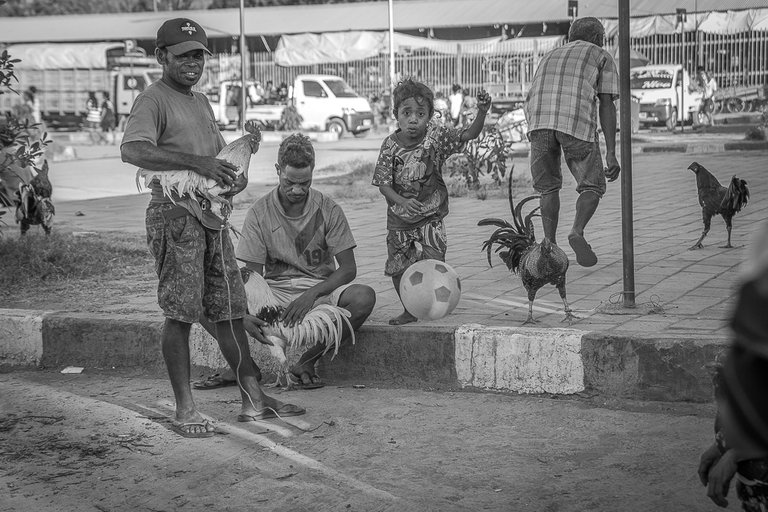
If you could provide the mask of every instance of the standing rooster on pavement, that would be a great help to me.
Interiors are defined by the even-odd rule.
[[[491,266],[491,250],[494,244],[498,245],[496,251],[512,273],[519,274],[523,284],[528,293],[529,311],[525,324],[536,323],[533,317],[533,304],[537,291],[546,284],[552,284],[556,286],[564,305],[565,319],[570,324],[575,318],[566,298],[566,273],[569,266],[568,257],[562,249],[545,237],[540,244],[536,242],[532,220],[539,208],[538,206],[523,219],[521,211],[524,204],[541,196],[530,196],[524,199],[515,207],[512,198],[512,176],[509,176],[509,199],[514,225],[498,218],[487,218],[478,222],[479,226],[493,225],[499,227],[483,245],[482,249],[487,252],[488,261]]]
[[[704,225],[704,229],[698,241],[689,250],[699,249],[703,247],[702,242],[710,229],[712,216],[721,215],[725,222],[728,236],[726,245],[720,248],[732,248],[731,242],[732,218],[747,204],[749,197],[749,192],[746,181],[733,176],[728,188],[721,185],[715,177],[703,166],[694,161],[688,168],[696,174],[696,179],[699,203],[702,208],[702,217]]]

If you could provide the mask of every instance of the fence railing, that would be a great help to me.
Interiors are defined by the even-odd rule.
[[[760,87],[768,83],[768,31],[753,31],[735,34],[715,34],[699,32],[687,32],[672,34],[659,34],[630,40],[631,47],[649,58],[651,64],[683,64],[692,73],[698,65],[703,65],[716,79],[721,89],[741,87]],[[468,53],[444,54],[426,50],[395,55],[396,76],[411,76],[424,82],[436,91],[448,95],[452,84],[459,83],[473,95],[484,87],[495,96],[523,100],[541,56],[538,52],[510,53],[503,52],[478,54]],[[250,53],[247,59],[246,73],[248,77],[264,83],[271,81],[276,86],[283,82],[289,85],[297,74],[333,74],[343,78],[362,95],[369,97],[380,95],[389,88],[389,59],[387,54],[356,61],[286,67],[275,65],[271,53]],[[209,61],[205,83],[217,84],[221,80],[237,78],[241,75],[238,55],[219,55]],[[613,53],[617,42],[616,38],[608,42],[606,49]]]

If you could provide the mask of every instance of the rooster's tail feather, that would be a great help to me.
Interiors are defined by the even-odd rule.
[[[749,197],[750,196],[746,181],[735,176],[734,175],[723,199],[721,205],[721,209],[729,210],[735,212],[739,212],[743,207],[747,205]]]

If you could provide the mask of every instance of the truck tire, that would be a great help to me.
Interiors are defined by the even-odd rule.
[[[343,136],[345,131],[345,127],[344,122],[339,119],[333,119],[328,122],[327,131],[331,133],[337,133],[339,140]]]
[[[728,98],[725,102],[725,108],[726,112],[733,113],[742,113],[745,109],[745,102],[739,98],[734,97]]]

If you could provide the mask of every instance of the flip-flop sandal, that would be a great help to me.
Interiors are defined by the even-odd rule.
[[[213,389],[237,385],[236,380],[229,380],[225,379],[219,374],[215,374],[210,376],[203,380],[193,383],[193,387],[196,389],[203,390]]]
[[[589,267],[594,266],[597,262],[597,257],[590,246],[583,237],[577,234],[573,234],[568,237],[569,244],[576,254],[576,259],[578,264],[584,267]]]
[[[310,374],[307,372],[305,372],[300,375],[291,374],[291,381],[288,386],[293,385],[296,389],[303,390],[307,390],[318,389],[324,387],[324,383],[323,383],[318,375],[314,374]],[[304,383],[301,376],[305,374],[309,375],[310,383]]]
[[[215,430],[207,430],[211,425],[208,421],[198,422],[190,422],[182,423],[174,421],[171,425],[172,430],[183,437],[188,438],[207,438],[215,436]],[[206,429],[204,432],[190,432],[184,428],[195,427],[196,426],[202,427]]]
[[[237,418],[238,422],[250,422],[273,418],[297,416],[305,414],[306,410],[302,407],[291,404],[282,404],[276,411],[270,407],[266,407],[257,413],[255,414],[239,414]]]

